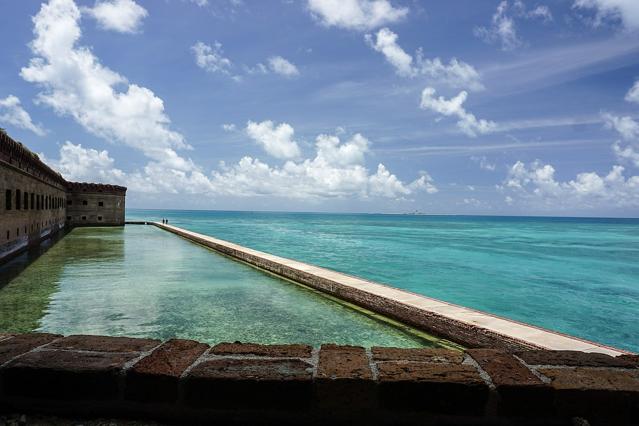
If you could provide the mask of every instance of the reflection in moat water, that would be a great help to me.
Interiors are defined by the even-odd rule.
[[[49,303],[51,294],[56,291],[63,264],[60,253],[55,251],[51,252],[52,248],[63,240],[64,233],[61,232],[7,262],[0,267],[0,331],[7,332],[29,332],[39,327],[40,321]],[[50,260],[41,260],[45,252],[51,255]],[[28,271],[26,278],[22,274]]]
[[[406,347],[437,346],[439,341],[396,325],[391,325],[322,296],[313,291],[271,276],[248,266],[231,260],[154,227],[133,225],[122,228],[77,228],[29,265],[0,291],[0,331],[22,332],[35,330],[65,334],[95,334],[161,338],[189,338],[210,343],[238,340],[265,343],[301,343],[318,344],[328,342],[369,346],[376,345]]]

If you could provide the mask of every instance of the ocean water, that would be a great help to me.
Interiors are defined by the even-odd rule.
[[[156,220],[167,218],[171,224],[267,252],[344,272],[443,300],[625,349],[639,352],[639,219],[608,219],[435,216],[194,211],[127,210],[127,220]]]
[[[213,344],[225,341],[237,341],[267,343],[306,343],[315,345],[330,342],[368,346],[388,346],[411,347],[439,346],[442,342],[398,324],[394,325],[325,297],[314,291],[272,276],[152,226],[131,225],[121,228],[76,228],[34,260],[26,255],[0,268],[0,330],[0,332],[18,332],[39,331],[66,334],[84,334],[119,335],[166,339],[174,337],[193,339]]]

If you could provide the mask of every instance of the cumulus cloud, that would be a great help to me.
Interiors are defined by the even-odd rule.
[[[242,76],[238,75],[232,75],[233,63],[229,58],[225,57],[221,43],[216,40],[212,46],[199,41],[191,47],[197,66],[211,73],[219,73],[231,76],[235,81],[242,81]],[[281,56],[272,56],[266,61],[268,66],[262,63],[258,63],[255,67],[243,66],[244,72],[249,75],[258,74],[267,74],[271,72],[288,78],[295,77],[300,74],[297,66]]]
[[[477,119],[475,115],[465,110],[463,105],[466,100],[468,95],[466,91],[462,91],[455,97],[446,100],[443,96],[435,97],[436,91],[433,87],[426,87],[422,93],[420,108],[438,113],[445,116],[453,116],[458,118],[457,126],[462,132],[471,137],[475,137],[479,134],[485,134],[493,132],[497,130],[497,123],[483,119]]]
[[[222,44],[216,41],[214,42],[213,46],[204,43],[199,41],[191,47],[191,49],[194,55],[197,66],[211,73],[217,73],[230,74],[230,70],[232,66],[231,60],[223,56]]]
[[[147,10],[132,0],[98,0],[93,8],[83,9],[87,14],[95,18],[100,26],[105,29],[123,33],[134,33],[139,31],[142,21],[148,14]]]
[[[613,151],[618,159],[623,162],[628,162],[639,168],[639,123],[630,117],[626,116],[621,117],[606,113],[603,118],[607,127],[618,132],[622,139],[617,141],[612,145]]]
[[[300,75],[298,68],[292,63],[286,59],[280,56],[273,56],[268,59],[268,63],[270,68],[274,73],[282,75],[286,77],[294,77]]]
[[[362,31],[371,30],[387,24],[396,22],[401,20],[407,16],[409,11],[407,7],[394,7],[391,2],[387,0],[308,0],[308,7],[314,17],[322,24],[328,27],[337,27],[352,30]]]
[[[536,19],[545,22],[553,21],[551,10],[546,5],[539,5],[532,9],[528,10],[522,1],[516,0],[512,5],[506,0],[499,3],[495,12],[492,17],[490,27],[482,26],[474,28],[474,35],[479,38],[490,44],[499,43],[504,51],[512,50],[522,45],[522,41],[517,33],[516,19]]]
[[[626,30],[634,31],[639,29],[639,2],[632,0],[574,0],[573,7],[579,9],[594,9],[596,14],[592,24],[597,27],[606,21],[614,21],[621,22],[623,26]]]
[[[387,28],[382,28],[374,35],[369,34],[365,35],[365,40],[370,47],[383,54],[385,58],[395,69],[397,74],[404,77],[412,77],[423,76],[429,79],[431,84],[441,83],[456,88],[466,88],[472,90],[480,90],[484,88],[480,80],[480,75],[474,67],[453,57],[448,64],[443,63],[441,59],[437,57],[433,59],[424,58],[422,49],[418,50],[415,58],[406,52],[397,42],[399,36]]]
[[[109,156],[108,151],[104,150],[100,151],[89,148],[85,148],[80,144],[76,145],[67,140],[60,148],[59,153],[59,159],[48,159],[41,153],[39,155],[42,160],[50,166],[61,173],[67,180],[74,181],[79,181],[116,184],[126,184],[126,173],[121,170],[114,167],[114,160]]]
[[[600,175],[594,172],[579,173],[574,179],[567,181],[558,181],[555,177],[555,168],[551,165],[536,161],[527,165],[519,160],[509,168],[507,177],[502,187],[503,191],[509,191],[511,195],[542,209],[584,209],[604,207],[616,207],[639,206],[639,176],[624,177],[624,167],[616,164],[606,175]]]
[[[250,196],[266,195],[300,199],[338,197],[373,197],[404,198],[418,191],[435,192],[436,188],[427,172],[413,182],[406,184],[380,164],[375,173],[370,173],[364,162],[369,143],[362,135],[356,135],[343,144],[336,136],[318,136],[315,157],[291,161],[300,156],[292,127],[284,123],[276,126],[267,122],[247,124],[247,132],[271,154],[288,160],[281,167],[271,166],[257,159],[245,156],[237,164],[206,174],[190,159],[181,157],[175,150],[190,148],[181,134],[170,129],[170,121],[164,110],[164,102],[148,89],[131,83],[123,76],[103,65],[89,48],[77,45],[81,36],[80,11],[73,0],[49,0],[33,19],[35,37],[30,46],[35,56],[20,74],[27,81],[38,85],[42,90],[37,99],[61,115],[71,117],[89,132],[107,140],[124,144],[140,151],[150,159],[141,170],[126,172],[116,167],[108,153],[68,142],[60,148],[59,158],[47,160],[71,179],[104,181],[123,184],[135,191],[147,192]]]
[[[286,123],[282,123],[277,126],[270,120],[268,120],[258,123],[251,121],[247,123],[246,131],[249,137],[256,141],[268,154],[276,158],[283,159],[290,159],[299,157],[301,153],[297,142],[293,140],[294,132],[293,127]]]
[[[273,196],[304,199],[343,197],[356,197],[361,198],[380,197],[396,199],[404,198],[420,191],[435,193],[437,189],[432,178],[425,172],[416,180],[408,184],[403,183],[399,178],[387,170],[383,164],[379,164],[375,173],[370,173],[364,163],[364,159],[369,150],[370,143],[362,134],[357,134],[344,143],[336,135],[320,135],[316,138],[315,149],[315,156],[301,161],[287,161],[282,167],[274,167],[252,157],[244,157],[234,166],[223,166],[222,170],[213,173],[213,182],[222,193],[230,195],[255,196]]]
[[[625,100],[629,102],[639,103],[639,81],[638,79],[627,93],[625,97]]]
[[[10,95],[5,98],[0,100],[0,125],[10,124],[19,128],[31,131],[37,135],[42,136],[46,133],[42,126],[33,123],[30,114],[22,108],[21,103],[19,98],[12,95]]]
[[[222,129],[227,132],[233,132],[237,130],[236,125],[232,123],[224,123],[226,124],[222,124]]]
[[[183,188],[198,187],[202,173],[190,159],[181,157],[175,150],[190,148],[181,134],[170,129],[170,121],[164,110],[164,103],[150,89],[130,83],[125,77],[104,66],[89,48],[77,45],[82,33],[79,24],[81,13],[73,0],[51,0],[44,5],[33,19],[35,37],[30,46],[35,56],[21,71],[22,78],[39,86],[42,90],[37,97],[37,101],[52,108],[58,114],[71,117],[89,132],[111,142],[121,143],[142,152],[150,161],[145,168],[158,179],[154,187],[174,191],[183,183]]]

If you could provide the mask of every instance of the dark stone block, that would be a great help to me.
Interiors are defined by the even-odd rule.
[[[374,361],[408,361],[436,363],[461,364],[464,356],[462,352],[445,349],[417,348],[396,348],[374,347],[371,349]]]
[[[315,383],[316,399],[318,406],[322,408],[341,409],[347,410],[373,408],[375,403],[376,384],[373,380],[370,364],[364,348],[351,346],[340,346],[329,344],[322,345],[319,354],[319,363]]]
[[[619,359],[629,363],[629,364],[634,365],[635,368],[639,368],[639,354],[625,354],[617,357],[617,359]]]
[[[283,345],[266,345],[247,343],[221,343],[216,345],[212,348],[211,353],[217,355],[249,355],[269,357],[280,358],[311,358],[312,347],[308,345],[297,344]]]
[[[612,368],[610,369],[572,367],[574,368],[539,368],[541,373],[552,380],[551,385],[555,392],[555,406],[558,414],[568,417],[581,417],[598,420],[609,424],[631,422],[636,422],[639,411],[639,372]]]
[[[471,349],[466,351],[490,377],[500,397],[499,410],[500,414],[519,416],[549,415],[548,411],[540,407],[552,408],[553,398],[552,388],[546,385],[525,366],[521,362],[505,351],[489,349]]]
[[[135,358],[138,354],[132,353],[102,353],[44,350],[39,350],[25,355],[9,363],[1,371],[4,395],[11,396],[46,398],[58,400],[114,399],[118,394],[118,376],[125,364]]]
[[[517,352],[516,355],[530,365],[574,366],[577,367],[632,367],[631,363],[619,357],[616,358],[602,353],[592,353],[576,351],[561,351],[539,350]]]
[[[11,338],[0,341],[0,365],[1,365],[17,356],[25,353],[35,348],[49,343],[63,336],[43,333],[19,334]]]
[[[190,340],[182,340],[174,339],[166,342],[140,361],[131,369],[127,371],[126,386],[125,394],[127,399],[140,401],[167,402],[173,402],[177,400],[179,379],[186,369],[194,363],[210,346]]]
[[[194,407],[218,409],[233,409],[300,410],[309,408],[312,398],[312,365],[297,359],[217,359],[203,362],[194,367],[184,379],[185,399],[187,404]]]
[[[160,344],[160,340],[148,339],[143,339],[123,337],[115,337],[84,335],[74,335],[63,338],[50,346],[53,349],[78,350],[104,352],[143,352],[148,351]]]
[[[379,376],[379,403],[382,408],[411,411],[422,411],[438,414],[467,415],[478,416],[483,415],[489,392],[489,388],[474,367],[466,365],[440,364],[417,362],[383,362],[378,364]]]

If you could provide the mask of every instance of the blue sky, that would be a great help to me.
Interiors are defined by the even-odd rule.
[[[72,180],[101,181],[129,186],[128,207],[307,211],[420,212],[442,214],[504,214],[612,216],[639,216],[639,22],[639,2],[631,0],[480,1],[336,0],[280,1],[144,0],[7,1],[0,17],[0,125]]]

